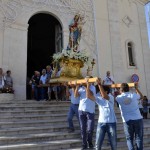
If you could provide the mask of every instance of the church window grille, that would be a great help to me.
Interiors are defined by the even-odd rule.
[[[133,44],[130,42],[128,42],[127,45],[128,50],[128,54],[129,66],[135,66],[133,54]]]

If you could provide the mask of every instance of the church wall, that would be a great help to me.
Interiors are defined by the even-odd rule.
[[[135,73],[139,75],[140,80],[139,84],[140,88],[144,95],[148,95],[150,97],[148,93],[150,85],[149,83],[150,79],[150,70],[148,66],[150,65],[149,57],[150,53],[148,46],[147,28],[145,20],[144,7],[141,3],[133,1],[129,1],[123,0],[124,1],[116,0],[98,0],[94,2],[95,7],[96,19],[97,37],[98,45],[99,67],[100,71],[100,75],[103,79],[107,70],[110,70],[114,78],[117,83],[124,82],[131,82],[131,76]],[[136,66],[134,67],[128,65],[128,61],[127,48],[126,43],[130,41],[133,43],[134,48],[133,50],[134,58]]]
[[[26,80],[23,79],[26,79],[26,75],[27,53],[27,32],[26,27],[19,25],[20,26],[14,25],[10,27],[6,27],[4,33],[4,42],[3,53],[2,66],[3,66],[5,73],[9,68],[12,72],[13,80],[14,82],[15,96],[17,96],[16,99],[21,99],[19,100],[25,99],[26,95],[27,94],[23,91],[26,91]]]
[[[144,57],[144,48],[145,50],[145,51],[149,51],[148,46],[147,28],[146,26],[144,10],[144,6],[137,2],[129,1],[120,1],[118,0],[119,7],[120,27],[119,29],[121,34],[121,45],[122,57],[124,64],[124,72],[126,76],[126,81],[130,82],[132,74],[137,73],[140,79],[139,83],[140,89],[143,93],[145,95],[149,94],[148,93],[147,84],[148,80],[146,79],[147,73],[145,72],[148,68],[146,70],[145,66],[145,62],[147,64],[149,64],[150,61],[146,61]],[[128,65],[128,61],[127,48],[126,41],[131,41],[133,44],[134,45],[133,50],[133,55],[135,62],[135,67],[132,67]],[[126,20],[126,16],[130,18]],[[144,39],[144,43],[142,42]],[[150,51],[149,53],[148,56],[150,53]]]
[[[111,46],[110,35],[109,26],[108,13],[107,9],[108,11],[107,1],[99,0],[96,1],[93,1],[94,5],[95,16],[96,30],[97,48],[98,56],[97,60],[99,71],[99,77],[103,78],[104,77],[107,70],[110,70],[113,75],[112,67]]]
[[[22,15],[19,16],[15,22],[9,25],[3,26],[5,27],[1,30],[0,31],[0,49],[1,47],[0,54],[0,65],[3,69],[3,70],[5,73],[8,69],[12,71],[12,75],[14,83],[15,97],[15,99],[22,100],[26,99],[26,84],[27,64],[27,42],[28,26],[28,22],[29,20],[34,14],[43,12],[51,14],[48,9],[43,9],[46,11],[41,11],[41,9],[39,10],[35,9],[31,11],[28,11]],[[69,28],[67,22],[63,21],[66,23],[62,24],[63,29],[64,41],[64,45],[67,45],[68,39],[68,32],[65,27]],[[60,23],[62,22],[59,19]],[[59,16],[58,14],[57,17]]]
[[[119,8],[117,1],[118,0],[111,0],[113,1],[109,1],[108,4],[109,21],[110,35],[111,46],[112,56],[112,60],[113,60],[112,62],[114,77],[116,80],[116,82],[122,82],[122,81],[125,77],[124,71],[122,65],[123,67],[123,62],[121,52],[120,54],[121,46],[121,39],[119,27],[120,23],[119,25],[119,19],[118,6]]]
[[[143,58],[142,64],[143,64],[144,73],[144,77],[146,81],[145,85],[143,86],[146,86],[147,92],[147,93],[145,92],[144,94],[148,95],[148,99],[150,96],[150,91],[149,93],[150,89],[150,50],[148,40],[148,36],[146,22],[144,8],[140,5],[138,5],[139,15],[140,31],[142,48]]]
[[[93,52],[93,48],[95,50],[95,39],[93,32],[94,32],[92,23],[95,22],[91,18],[92,14],[93,15],[91,6],[91,2],[86,0],[80,3],[74,1],[70,3],[70,1],[62,2],[61,0],[56,2],[54,1],[48,1],[39,3],[33,0],[29,1],[23,0],[20,4],[20,1],[17,2],[12,0],[11,2],[4,1],[0,2],[0,5],[2,9],[0,12],[0,29],[4,23],[4,27],[0,33],[0,38],[4,39],[0,41],[0,48],[1,46],[0,55],[0,59],[1,57],[0,64],[5,73],[8,68],[12,71],[12,76],[14,80],[15,98],[21,100],[26,98],[26,84],[27,62],[27,43],[28,23],[29,19],[34,15],[38,13],[44,13],[52,15],[57,18],[62,26],[63,32],[63,47],[66,48],[68,44],[69,35],[69,31],[68,26],[70,22],[73,18],[76,13],[80,13],[78,9],[89,9],[88,12],[87,19],[91,21],[91,24],[87,20],[86,27],[91,30],[84,31],[84,41],[82,37],[80,48],[83,49],[89,49],[89,51]],[[86,33],[85,31],[87,31],[90,33]],[[96,55],[95,51],[93,55]],[[94,72],[97,72],[96,68]],[[86,8],[81,7],[83,6]],[[3,34],[4,31],[4,36]]]
[[[1,18],[2,15],[0,13],[0,65],[5,71],[8,69],[12,70],[12,77],[14,78],[15,98],[21,100],[26,98],[26,88],[27,54],[27,44],[28,22],[31,17],[36,14],[41,12],[50,14],[57,18],[60,22],[62,26],[63,32],[63,45],[65,49],[67,47],[69,34],[68,25],[76,12],[82,13],[85,12],[86,20],[83,30],[80,46],[81,49],[88,49],[95,56],[97,65],[95,65],[93,74],[102,78],[104,78],[107,70],[111,70],[111,75],[113,75],[116,82],[130,82],[131,75],[134,73],[138,74],[140,78],[140,88],[143,93],[147,95],[150,88],[150,69],[149,64],[150,60],[150,52],[148,46],[148,41],[144,10],[144,6],[137,2],[137,3],[133,0],[128,1],[126,0],[97,0],[93,1],[94,8],[91,7],[91,0],[84,0],[80,2],[78,6],[73,6],[76,2],[67,1],[63,3],[60,1],[52,7],[51,6],[52,1],[48,1],[48,6],[44,2],[40,3],[37,3],[31,0],[29,3],[29,1],[23,0],[21,5],[18,0],[18,5],[16,5],[14,10],[13,2],[9,3],[12,9],[15,13],[9,11],[11,10],[4,9],[4,12],[6,11],[6,20],[2,21]],[[134,44],[134,56],[136,67],[128,67],[128,59],[126,45],[127,41],[132,41]],[[4,4],[5,9],[5,2],[1,2],[0,1],[0,5]],[[59,5],[65,6],[58,9]],[[125,17],[129,17],[126,21]],[[2,28],[2,24],[4,24],[4,28]],[[37,5],[41,5],[40,7]]]
[[[3,54],[3,31],[4,30],[0,29],[0,65],[2,68],[2,64]]]
[[[113,75],[116,82],[121,82],[124,77],[124,75],[122,69],[122,64],[123,64],[121,56],[119,52],[121,48],[120,35],[120,31],[118,30],[119,26],[118,18],[119,20],[118,11],[118,7],[117,2],[116,0],[108,1],[109,0],[104,1],[102,0],[98,1],[99,0],[95,1],[96,21],[97,34],[97,38],[99,47],[99,53],[98,53],[100,60],[100,64],[99,66],[100,70],[100,74],[101,78],[104,78],[106,71],[110,70],[112,75]]]
[[[60,12],[54,7],[44,6],[43,8],[38,7],[30,10],[30,9],[25,11],[22,15],[18,16],[14,23],[10,26],[15,26],[16,31],[18,34],[14,35],[16,36],[21,35],[21,31],[19,34],[18,28],[17,26],[21,24],[24,24],[22,25],[26,26],[26,36],[22,31],[23,41],[19,41],[23,48],[22,51],[24,55],[24,58],[23,58],[18,61],[22,61],[19,68],[17,72],[15,68],[14,69],[15,64],[12,59],[12,64],[14,64],[13,68],[12,69],[14,73],[15,70],[16,74],[14,74],[13,72],[12,76],[14,79],[15,86],[14,84],[16,98],[21,100],[26,98],[26,80],[27,60],[27,38],[28,22],[30,18],[34,15],[38,13],[44,13],[52,15],[57,19],[59,20],[63,30],[63,42],[64,48],[66,48],[68,44],[69,35],[69,31],[68,26],[70,22],[73,18],[75,13],[70,10],[64,10],[71,12],[67,14],[64,11],[64,15]],[[81,41],[80,48],[83,49],[89,48],[88,41],[84,40],[81,39]],[[15,49],[15,53],[17,53],[19,50],[20,49],[18,45],[17,49],[14,45],[13,49]],[[95,76],[97,76],[97,72],[96,65],[95,66],[95,73],[94,71]],[[11,38],[9,42],[7,38],[6,41],[11,43],[13,43],[13,40]],[[21,73],[26,73],[22,76],[21,74],[18,74],[18,71],[23,72]],[[5,61],[5,66],[2,67],[7,68],[7,64]],[[9,35],[14,33],[12,32],[14,31],[10,32],[9,31]],[[9,69],[11,69],[11,67],[9,64]],[[84,75],[86,71],[87,70],[84,70]],[[84,31],[86,36],[87,36],[86,32]],[[17,46],[18,42],[18,40],[16,43]],[[94,47],[90,46],[94,49],[95,51]],[[5,53],[8,54],[8,51]],[[78,13],[78,11],[75,12]],[[24,67],[24,71],[23,69]],[[88,25],[88,22],[87,23]],[[91,52],[92,54],[92,51]]]
[[[16,38],[20,41],[18,42],[17,40],[16,45],[17,47],[12,48],[15,49],[15,54],[17,54],[18,52],[18,57],[20,52],[21,54],[22,52],[22,59],[19,56],[18,62],[17,61],[13,67],[13,72],[19,73],[20,74],[15,74],[13,75],[14,81],[14,89],[16,89],[15,91],[16,99],[23,100],[21,99],[26,99],[26,81],[27,65],[27,42],[28,26],[28,22],[31,17],[36,14],[39,13],[43,12],[44,13],[53,15],[50,11],[46,9],[42,11],[40,10],[35,9],[32,11],[27,12],[29,13],[24,14],[24,17],[21,17],[17,19],[17,23],[19,24],[22,23],[27,26],[26,31],[21,31],[15,24],[12,26],[16,26],[16,28],[12,33],[9,33],[9,35],[14,35],[14,33],[13,32],[17,32],[19,34],[15,34],[15,39]],[[67,45],[66,39],[68,39],[67,34],[68,36],[68,31],[66,35],[66,33],[65,28],[63,28],[64,38],[64,45]],[[65,24],[61,24],[62,26],[62,27],[66,27],[67,24],[63,23]],[[62,22],[59,19],[60,23]],[[17,65],[18,63],[20,66]],[[58,14],[57,18],[59,16]],[[15,55],[14,58],[16,57],[17,58]],[[12,62],[14,62],[13,59]],[[11,36],[10,38],[12,39]],[[17,66],[15,67],[16,64]],[[22,42],[21,40],[22,38]],[[18,31],[15,31],[16,30]]]
[[[48,8],[50,7],[46,7],[41,9],[40,8],[36,9],[36,8],[32,10],[28,11],[22,15],[21,15],[17,18],[17,22],[20,24],[21,23],[22,25],[22,23],[28,26],[28,22],[31,17],[39,13],[41,13],[48,14],[53,16],[58,20],[62,27],[63,37],[63,43],[65,47],[67,46],[68,42],[68,35],[69,37],[68,32],[68,21],[67,23],[65,19],[64,21],[64,18],[56,11],[55,13],[55,10]]]

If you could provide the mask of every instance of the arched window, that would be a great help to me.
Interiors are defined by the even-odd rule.
[[[133,44],[130,42],[128,42],[127,45],[128,52],[129,66],[135,66],[133,55]]]

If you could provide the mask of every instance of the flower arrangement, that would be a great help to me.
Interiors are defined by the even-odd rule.
[[[88,66],[92,65],[92,63],[91,63],[93,59],[90,57],[90,53],[85,49],[81,51],[75,52],[71,50],[67,50],[63,49],[62,52],[55,53],[53,56],[53,60],[54,62],[58,62],[64,58],[73,59],[82,61],[82,62]]]

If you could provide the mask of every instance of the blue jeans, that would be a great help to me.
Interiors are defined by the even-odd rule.
[[[96,141],[95,146],[96,150],[101,150],[102,145],[104,140],[105,134],[106,133],[108,134],[108,138],[111,146],[111,150],[116,150],[117,148],[117,138],[116,127],[116,123],[98,123],[97,128],[96,137]]]
[[[40,97],[39,96],[39,91],[40,91],[39,87],[35,86],[34,87],[34,95],[35,99],[39,101]]]
[[[92,142],[94,127],[94,119],[95,115],[96,114],[82,111],[79,111],[79,115],[80,127],[81,131],[82,143],[83,147],[87,147],[87,143],[91,144]]]
[[[40,90],[40,96],[41,100],[47,99],[47,88],[45,87],[41,87]]]
[[[130,120],[126,122],[124,122],[124,131],[126,136],[127,144],[129,150],[135,150],[133,142],[134,140],[134,134],[135,136],[136,150],[143,150],[143,119],[140,119],[136,120]]]
[[[79,118],[78,109],[79,105],[75,104],[71,104],[69,110],[67,119],[68,123],[70,129],[74,129],[73,120],[72,120],[74,116],[74,114],[75,114],[79,122]]]

